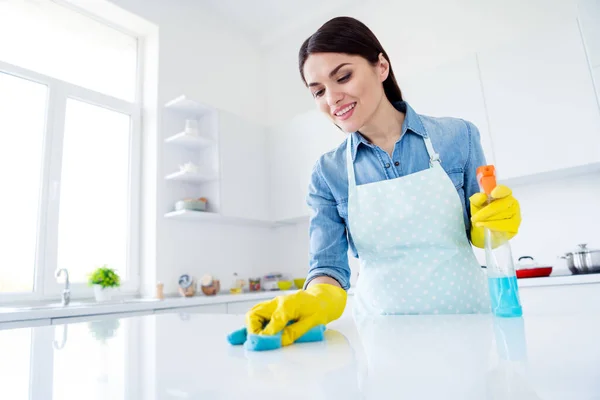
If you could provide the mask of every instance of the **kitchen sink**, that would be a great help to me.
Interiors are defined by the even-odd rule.
[[[87,302],[82,302],[72,301],[68,306],[64,306],[59,302],[36,305],[10,306],[12,307],[0,307],[0,313],[15,312],[29,311],[33,310],[54,309],[63,309],[74,308],[91,305],[93,303]]]
[[[22,312],[27,311],[57,309],[64,309],[94,306],[103,306],[123,304],[145,303],[158,301],[158,299],[152,298],[129,298],[127,299],[122,299],[98,303],[93,300],[83,301],[71,301],[68,306],[63,306],[61,302],[56,302],[40,304],[30,305],[6,306],[8,307],[0,306],[0,313]]]
[[[44,304],[40,305],[29,306],[19,307],[20,309],[33,310],[37,309],[60,308],[72,308],[91,305],[93,303],[87,302],[83,302],[71,301],[68,306],[63,306],[60,302]]]

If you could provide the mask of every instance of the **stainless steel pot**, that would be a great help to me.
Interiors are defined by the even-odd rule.
[[[564,254],[566,255],[559,257],[566,260],[569,270],[574,274],[578,274],[595,273],[600,272],[600,250],[591,250],[587,248],[587,244],[578,244],[578,250]]]

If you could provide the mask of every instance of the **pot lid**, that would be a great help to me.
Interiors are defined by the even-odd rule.
[[[577,250],[573,251],[574,254],[585,254],[598,251],[598,250],[589,249],[587,246],[587,244],[578,244],[578,246]]]

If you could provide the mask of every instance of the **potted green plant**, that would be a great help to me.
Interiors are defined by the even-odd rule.
[[[88,280],[88,284],[94,288],[94,294],[97,302],[110,301],[114,290],[120,286],[120,278],[113,268],[109,268],[106,264],[101,267],[99,267],[91,273]]]

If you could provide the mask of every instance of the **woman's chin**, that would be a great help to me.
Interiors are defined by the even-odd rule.
[[[351,133],[355,132],[359,130],[360,126],[352,121],[342,121],[336,120],[338,121],[334,121],[338,127],[347,133]]]

